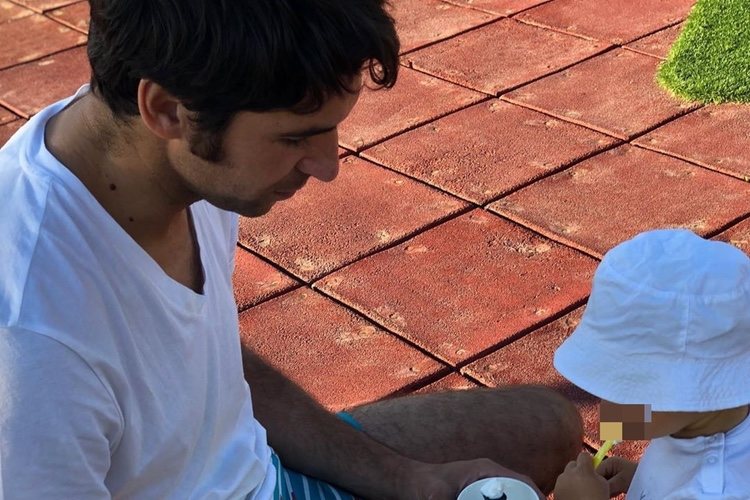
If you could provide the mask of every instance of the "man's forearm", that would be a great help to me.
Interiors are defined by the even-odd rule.
[[[269,443],[281,457],[285,465],[306,474],[328,481],[367,498],[394,498],[400,483],[419,463],[401,456],[346,424],[326,410],[301,389],[249,350],[243,347],[243,360],[246,378],[251,387],[255,415],[268,432]]]

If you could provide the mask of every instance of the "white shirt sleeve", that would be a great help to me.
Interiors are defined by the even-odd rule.
[[[0,500],[32,499],[100,499],[111,498],[104,481],[110,466],[111,452],[123,428],[121,415],[110,394],[95,373],[81,357],[64,345],[43,335],[18,329],[0,328]]]

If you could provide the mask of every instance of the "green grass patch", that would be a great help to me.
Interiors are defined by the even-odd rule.
[[[750,103],[750,0],[698,0],[690,15],[680,36],[671,49],[667,59],[661,66],[657,75],[658,82],[677,96],[685,99],[707,103]]]

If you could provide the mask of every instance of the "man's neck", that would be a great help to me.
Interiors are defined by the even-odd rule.
[[[169,231],[169,227],[185,217],[185,209],[192,201],[185,198],[176,179],[169,168],[163,145],[155,138],[144,132],[141,127],[128,128],[115,122],[105,105],[90,93],[74,102],[49,120],[45,132],[45,140],[48,150],[79,179],[106,210],[136,241],[158,239]]]

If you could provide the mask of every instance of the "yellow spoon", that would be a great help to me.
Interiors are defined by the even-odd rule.
[[[607,440],[593,457],[593,463],[594,469],[598,468],[605,456],[610,450],[614,446],[620,442],[620,440]]]

